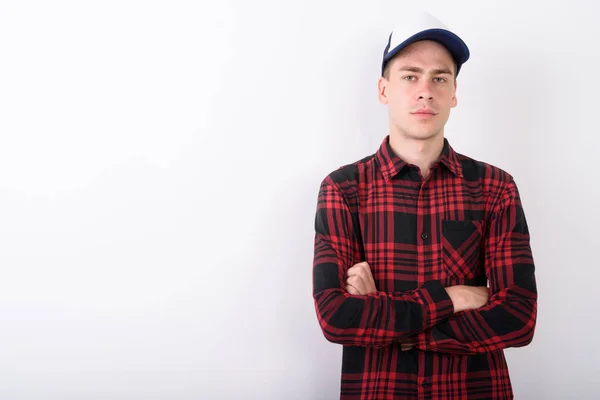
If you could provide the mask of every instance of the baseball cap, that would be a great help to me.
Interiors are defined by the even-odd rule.
[[[469,58],[470,52],[464,41],[456,34],[449,30],[449,28],[438,19],[429,13],[423,12],[415,14],[406,15],[402,22],[397,25],[392,31],[389,36],[388,42],[383,54],[383,59],[381,73],[383,74],[387,62],[397,54],[400,50],[413,43],[422,40],[431,40],[439,43],[446,47],[452,56],[456,64],[457,70],[457,76],[461,67]]]

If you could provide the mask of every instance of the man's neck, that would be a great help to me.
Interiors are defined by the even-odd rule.
[[[419,168],[424,179],[428,178],[431,166],[439,159],[444,146],[444,140],[443,131],[430,139],[424,140],[411,139],[399,133],[391,133],[389,142],[391,147],[395,154],[408,163],[415,165]]]

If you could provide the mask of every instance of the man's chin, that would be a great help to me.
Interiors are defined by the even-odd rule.
[[[425,141],[431,140],[441,135],[441,131],[437,131],[433,132],[429,131],[410,131],[405,134],[405,136],[410,139]]]

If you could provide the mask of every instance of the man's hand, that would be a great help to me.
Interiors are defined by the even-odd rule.
[[[401,342],[401,350],[404,351],[408,351],[412,349],[414,347],[415,343],[411,342]]]
[[[483,286],[474,287],[476,286],[457,285],[446,288],[446,290],[452,301],[454,306],[454,312],[457,313],[461,311],[479,308],[487,304],[489,297],[488,288]],[[401,342],[401,351],[407,351],[413,348],[415,343],[409,340]]]
[[[489,297],[488,288],[484,286],[472,286],[459,285],[455,286],[449,287],[446,290],[452,301],[454,308],[454,312],[457,313],[462,311],[480,308],[487,304]]]
[[[346,274],[346,290],[353,295],[365,295],[376,292],[377,290],[371,271],[369,264],[365,261],[356,264],[350,268],[348,270]]]

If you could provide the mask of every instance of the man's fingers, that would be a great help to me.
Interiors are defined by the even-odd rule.
[[[406,351],[410,350],[415,347],[415,342],[414,342],[409,339],[406,340],[408,341],[402,342],[401,343],[401,349],[402,351]]]
[[[353,295],[360,295],[361,293],[353,286],[349,284],[347,284],[346,287],[347,292]]]
[[[346,274],[348,277],[356,275],[360,272],[360,267],[358,263],[347,270]]]
[[[362,283],[360,276],[350,276],[346,281],[347,285],[352,287],[356,292],[357,293],[353,293],[349,291],[352,294],[364,294],[362,290],[364,285]]]
[[[347,274],[349,276],[359,275],[360,276],[368,276],[369,273],[370,275],[370,268],[369,264],[365,261],[358,263],[348,269]]]
[[[403,351],[407,351],[412,349],[413,347],[413,345],[408,343],[401,343],[401,350]]]
[[[355,275],[348,277],[346,280],[347,283],[352,285],[358,287],[362,279],[359,275]]]
[[[362,295],[367,295],[377,291],[373,276],[372,275],[369,264],[366,261],[356,264],[347,270],[346,275],[346,283],[352,286]]]

